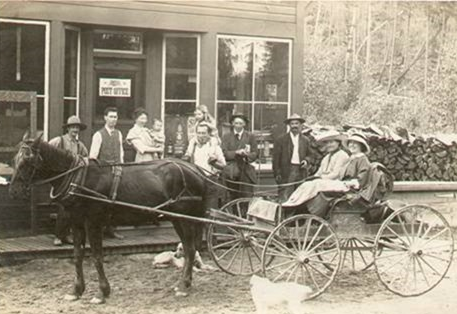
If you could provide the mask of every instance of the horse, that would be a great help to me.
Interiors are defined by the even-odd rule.
[[[78,192],[90,191],[91,196],[105,197],[109,198],[113,188],[115,167],[95,160],[86,161],[70,152],[51,146],[40,138],[32,139],[25,135],[13,160],[14,168],[9,193],[12,198],[29,198],[31,186],[47,180],[52,186],[51,192],[57,194],[56,200],[61,203],[70,214],[74,240],[75,279],[71,291],[64,296],[66,300],[76,300],[81,297],[85,289],[83,269],[84,245],[87,234],[89,240],[93,262],[98,274],[99,290],[90,303],[102,304],[110,294],[110,285],[104,271],[102,246],[103,228],[109,214],[120,217],[133,212],[131,208],[118,206],[68,194],[69,178],[83,186]],[[115,199],[130,204],[153,207],[167,203],[161,210],[195,217],[204,217],[207,211],[204,204],[205,184],[203,177],[193,165],[177,159],[164,159],[145,163],[136,163],[120,165],[122,172]],[[200,249],[202,239],[203,227],[201,222],[169,218],[184,247],[185,263],[179,282],[175,290],[177,295],[183,296],[187,295],[192,283],[192,272],[196,250]]]

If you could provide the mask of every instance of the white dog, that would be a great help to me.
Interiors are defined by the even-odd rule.
[[[312,291],[309,287],[293,283],[271,283],[268,279],[253,275],[250,281],[251,287],[251,293],[256,309],[257,314],[262,314],[284,312],[285,308],[292,314],[304,314],[304,306],[302,302]]]
[[[184,260],[184,251],[182,243],[179,243],[177,247],[175,252],[171,251],[162,252],[154,257],[153,266],[157,268],[166,268],[172,265],[180,269],[184,267],[185,258]],[[197,272],[202,271],[213,271],[217,269],[209,265],[204,264],[198,251],[196,251],[193,270]]]

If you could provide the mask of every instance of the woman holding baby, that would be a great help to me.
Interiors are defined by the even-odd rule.
[[[134,126],[130,129],[126,138],[127,142],[133,146],[136,151],[135,162],[143,162],[160,159],[163,157],[164,149],[165,137],[162,130],[162,122],[156,118],[153,121],[152,129],[149,129],[146,125],[148,121],[148,113],[142,108],[137,108],[134,113],[134,118],[135,122]]]

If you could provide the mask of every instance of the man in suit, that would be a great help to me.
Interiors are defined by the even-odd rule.
[[[285,184],[300,181],[304,179],[309,175],[307,170],[309,155],[309,141],[301,132],[301,127],[305,120],[297,114],[294,114],[283,122],[289,126],[289,132],[286,133],[278,137],[274,144],[273,161],[273,170],[276,182],[279,184]],[[279,188],[279,200],[282,202],[286,201],[299,184],[295,185],[289,185]]]
[[[255,169],[251,164],[258,158],[257,145],[255,138],[253,134],[245,130],[245,126],[249,121],[245,115],[241,114],[234,114],[231,118],[230,122],[232,126],[231,130],[222,137],[222,150],[227,163],[227,165],[224,170],[224,177],[232,182],[227,181],[227,186],[230,190],[230,200],[242,197],[249,197],[253,195],[253,184],[257,183]],[[234,181],[248,184],[241,184],[233,182]]]

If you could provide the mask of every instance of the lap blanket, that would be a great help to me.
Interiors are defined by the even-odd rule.
[[[291,207],[298,206],[311,199],[318,195],[319,192],[348,192],[350,189],[348,183],[343,181],[337,180],[319,179],[311,181],[307,181],[303,183],[294,191],[286,202],[281,205],[284,207]]]

